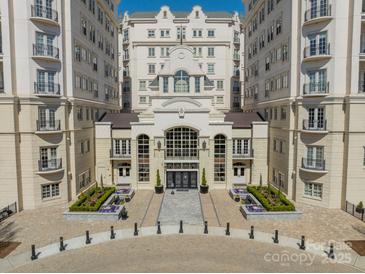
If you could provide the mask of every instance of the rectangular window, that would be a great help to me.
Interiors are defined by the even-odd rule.
[[[215,74],[215,64],[209,64],[207,65],[208,69],[208,74]]]
[[[168,93],[169,83],[169,78],[167,77],[163,77],[163,91],[164,93]]]
[[[155,57],[155,48],[148,48],[148,57]]]
[[[211,47],[209,47],[208,50],[208,57],[214,57],[215,55],[215,48]]]
[[[223,90],[224,86],[224,81],[222,80],[218,80],[217,83],[217,90]]]
[[[151,74],[155,74],[156,70],[155,72],[155,64],[149,64],[148,67],[148,73]]]
[[[148,38],[154,38],[155,36],[155,30],[148,30]]]
[[[145,80],[141,80],[140,82],[139,80],[139,90],[142,91],[146,91],[147,90],[146,85],[146,81]]]
[[[140,101],[141,104],[146,104],[147,102],[147,97],[145,96],[140,96],[139,100],[140,98],[139,102]]]
[[[194,29],[193,32],[193,37],[196,38],[201,38],[202,36],[202,30],[200,29]]]
[[[215,30],[211,30],[213,29],[209,30],[208,31],[208,38],[212,38],[215,37]]]
[[[46,199],[55,197],[59,197],[60,195],[60,193],[59,184],[49,184],[47,185],[42,185],[42,199]]]
[[[323,193],[323,186],[322,184],[314,183],[305,183],[304,190],[304,195],[307,196],[316,198],[320,198],[321,200]]]
[[[200,93],[201,88],[200,81],[200,77],[195,77],[195,93]]]

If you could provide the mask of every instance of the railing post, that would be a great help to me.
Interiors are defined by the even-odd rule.
[[[183,222],[184,221],[180,220],[180,226],[179,233],[182,234],[183,232]]]
[[[59,250],[60,252],[65,251],[65,248],[64,241],[63,237],[60,237],[60,245]]]
[[[38,257],[35,250],[35,246],[33,243],[31,246],[31,259],[32,261],[38,259]]]
[[[274,239],[273,237],[273,242],[276,244],[280,243],[279,242],[278,230],[275,230]]]
[[[161,230],[161,225],[159,220],[157,223],[157,234],[161,234],[162,233]]]
[[[138,236],[138,227],[136,222],[134,225],[134,236]]]
[[[208,234],[208,223],[206,220],[204,223],[204,234]]]
[[[115,239],[115,235],[114,228],[112,225],[111,228],[110,239]]]
[[[251,226],[249,237],[249,239],[254,239],[254,226]]]
[[[86,234],[86,242],[85,240],[86,245],[90,244],[91,243],[90,234],[89,236],[89,232],[87,229]]]
[[[230,223],[228,222],[226,226],[226,236],[230,236]]]
[[[302,236],[301,238],[301,242],[299,247],[301,250],[305,250],[306,249],[305,244],[305,236]]]

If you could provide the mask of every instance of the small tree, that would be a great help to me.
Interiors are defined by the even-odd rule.
[[[159,170],[157,170],[156,179],[156,185],[157,187],[161,187],[161,181],[160,174]]]
[[[206,186],[207,184],[206,176],[205,169],[206,168],[203,168],[202,179],[201,184],[202,186]]]

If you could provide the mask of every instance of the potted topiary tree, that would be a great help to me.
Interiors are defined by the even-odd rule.
[[[200,187],[200,191],[203,195],[204,194],[208,193],[209,189],[209,187],[207,183],[206,177],[205,168],[203,168],[202,179]]]
[[[161,183],[160,173],[158,169],[157,171],[156,177],[156,181],[155,192],[158,194],[160,194],[164,192],[164,188],[162,184]]]
[[[356,207],[356,211],[359,213],[363,213],[364,212],[364,208],[363,203],[361,200],[358,205]]]

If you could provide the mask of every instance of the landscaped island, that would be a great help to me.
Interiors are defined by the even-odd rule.
[[[269,186],[265,187],[261,186],[248,186],[247,191],[253,195],[261,204],[267,211],[281,212],[282,211],[295,211],[295,206],[279,191]]]
[[[109,198],[109,196],[115,192],[116,191],[115,187],[94,187],[92,188],[86,192],[81,194],[76,202],[72,205],[69,207],[70,212],[97,212],[105,201]]]

